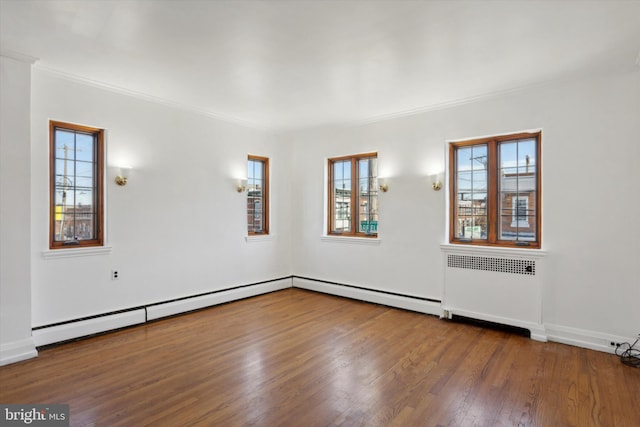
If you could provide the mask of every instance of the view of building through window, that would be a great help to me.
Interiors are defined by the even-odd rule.
[[[249,155],[248,160],[247,199],[247,225],[249,234],[268,234],[268,208],[269,204],[268,193],[268,158]]]
[[[501,240],[535,241],[537,236],[536,225],[537,175],[536,161],[537,157],[537,138],[531,138],[514,141],[506,141],[499,144],[499,166],[500,178],[498,182],[500,198],[500,224],[499,235]]]
[[[540,133],[503,136],[481,140],[451,143],[452,193],[452,242],[483,241],[490,244],[497,243],[539,246],[539,224],[540,174],[539,170]]]
[[[329,234],[376,236],[378,231],[378,196],[377,173],[377,154],[366,154],[365,155],[336,158],[329,160],[330,174],[330,208]]]

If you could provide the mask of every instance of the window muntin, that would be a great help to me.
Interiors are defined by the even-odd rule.
[[[263,235],[269,233],[269,170],[269,159],[264,157],[249,155],[248,160],[247,199],[247,226],[249,235]]]
[[[344,235],[372,237],[377,237],[378,215],[377,155],[377,153],[366,154],[329,159],[329,226],[328,233],[335,235]]]
[[[455,243],[513,246],[528,246],[534,248],[540,248],[540,138],[540,132],[518,134],[460,142],[450,144],[451,199],[450,242]]]
[[[50,249],[84,246],[103,246],[103,148],[104,130],[95,128],[51,121],[50,130]]]

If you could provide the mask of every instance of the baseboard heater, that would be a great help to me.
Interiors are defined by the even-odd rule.
[[[41,347],[82,338],[110,331],[141,324],[161,318],[180,314],[228,302],[242,299],[270,292],[292,287],[292,277],[286,277],[252,284],[244,285],[222,290],[160,302],[118,311],[33,328],[32,335],[36,347]]]
[[[479,320],[498,325],[510,326],[528,330],[532,339],[543,341],[548,341],[542,319],[542,289],[545,252],[533,250],[483,248],[453,245],[443,245],[444,283],[443,290],[442,317],[447,318],[459,317]]]
[[[420,297],[373,289],[350,284],[339,283],[315,278],[297,276],[293,276],[293,287],[364,301],[433,315],[439,315],[441,311],[441,301],[436,299]]]

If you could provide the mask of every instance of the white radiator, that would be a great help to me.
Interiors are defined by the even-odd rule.
[[[442,306],[443,316],[450,318],[455,315],[528,329],[531,333],[531,339],[546,341],[547,337],[542,320],[542,292],[545,252],[534,250],[484,248],[456,245],[442,245],[444,260],[444,282]]]

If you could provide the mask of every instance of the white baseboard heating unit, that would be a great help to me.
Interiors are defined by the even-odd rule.
[[[545,251],[531,250],[473,247],[461,245],[441,245],[444,259],[444,281],[442,305],[443,317],[452,318],[454,315],[522,328],[529,330],[531,338],[540,341],[548,341],[542,319],[542,292]]]

